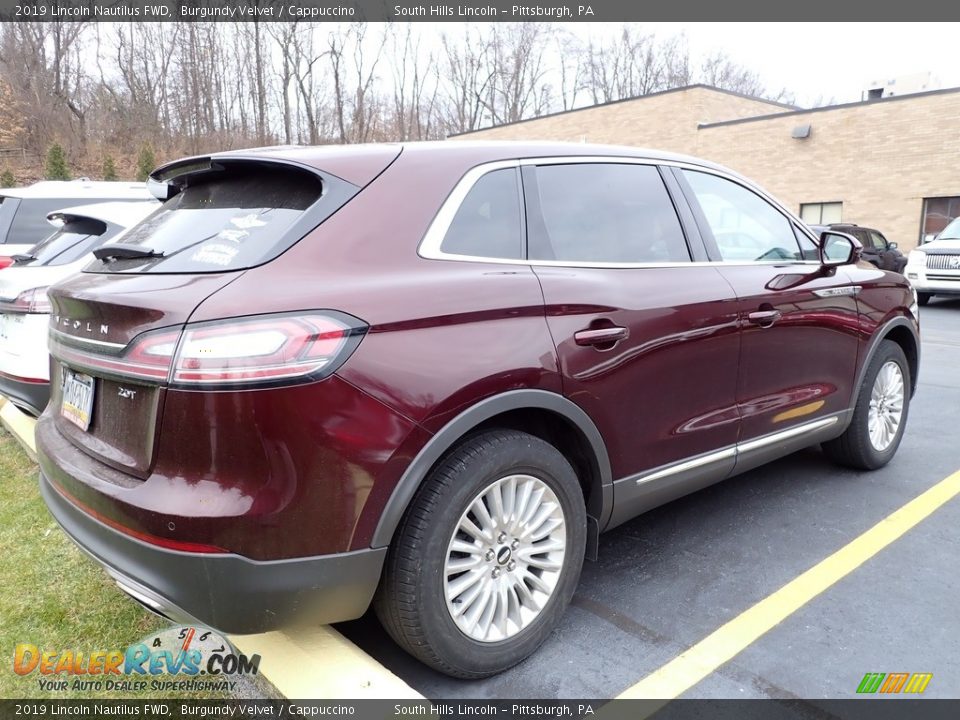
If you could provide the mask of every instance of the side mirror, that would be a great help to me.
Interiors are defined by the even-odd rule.
[[[892,250],[894,249],[898,249],[898,243],[896,242],[888,242],[887,248]]]
[[[863,248],[860,242],[850,235],[833,231],[824,231],[820,237],[820,264],[825,267],[833,267],[855,263],[861,259]]]

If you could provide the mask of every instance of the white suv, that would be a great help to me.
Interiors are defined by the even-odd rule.
[[[142,202],[110,202],[64,209],[49,214],[47,228],[49,236],[23,253],[16,255],[16,263],[0,272],[0,392],[20,408],[38,416],[47,404],[50,390],[49,359],[47,344],[50,308],[47,292],[49,286],[78,272],[93,259],[92,251],[101,245],[116,239],[128,228],[139,222],[159,207],[159,202],[154,200]],[[51,225],[57,228],[51,235]]]
[[[933,240],[924,244],[909,254],[907,264],[904,272],[916,291],[919,305],[926,305],[933,295],[960,295],[960,218],[956,218]]]
[[[154,199],[147,189],[145,183],[92,181],[85,179],[68,181],[41,181],[25,187],[0,189],[0,257],[8,258],[16,254],[21,254],[48,236],[51,230],[46,218],[50,212],[66,207],[90,203],[114,201],[126,202],[135,201],[149,201]]]

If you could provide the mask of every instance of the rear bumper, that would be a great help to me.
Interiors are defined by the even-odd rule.
[[[50,382],[31,382],[6,373],[0,372],[0,393],[18,407],[35,416],[39,416],[47,405],[50,395]]]
[[[387,549],[370,549],[338,554],[274,561],[256,561],[232,554],[189,553],[161,548],[128,536],[100,522],[75,506],[40,472],[40,490],[49,510],[70,538],[83,550],[106,569],[124,591],[154,611],[176,622],[196,621],[220,631],[239,634],[262,632],[301,622],[324,624],[354,619],[366,612],[378,584]]]

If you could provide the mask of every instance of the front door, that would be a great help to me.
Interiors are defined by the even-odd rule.
[[[859,342],[856,291],[842,269],[822,269],[815,259],[816,246],[786,215],[760,195],[733,180],[706,172],[686,170],[679,173],[694,204],[707,247],[721,262],[718,267],[736,294],[742,339],[737,394],[742,426],[741,442],[779,433],[795,426],[830,423],[833,415],[849,408]]]

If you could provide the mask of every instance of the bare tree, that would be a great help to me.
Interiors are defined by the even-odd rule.
[[[494,24],[486,56],[492,80],[484,97],[484,106],[494,123],[507,123],[544,114],[550,106],[551,90],[548,80],[548,69],[545,61],[546,45],[550,33],[549,26],[537,23],[518,23],[514,24]]]
[[[435,119],[439,89],[438,69],[432,52],[423,57],[419,36],[414,34],[411,25],[407,24],[401,31],[394,24],[389,28],[392,74],[392,126],[390,135],[398,140],[421,140],[434,138],[436,130]]]
[[[676,36],[663,40],[633,25],[625,25],[617,37],[611,40],[591,41],[584,50],[586,71],[586,82],[595,104],[635,97],[688,84],[690,80],[689,67],[689,55],[683,37]]]
[[[484,117],[484,100],[494,79],[491,68],[487,65],[488,41],[479,29],[467,25],[462,37],[456,38],[445,33],[441,37],[443,52],[444,102],[443,112],[446,129],[448,134],[470,131],[481,127]]]

